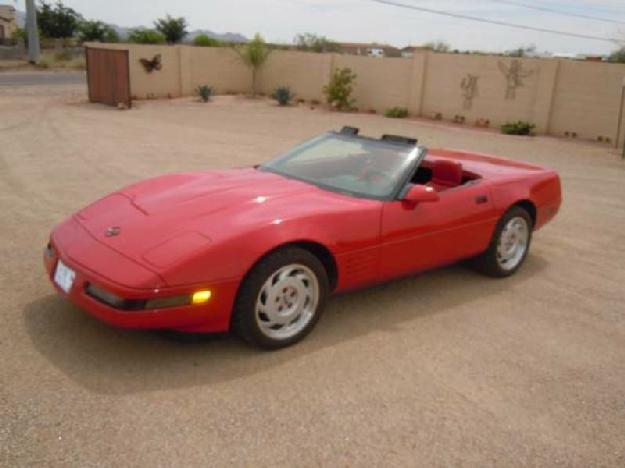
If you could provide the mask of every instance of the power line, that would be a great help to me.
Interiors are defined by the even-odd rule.
[[[559,15],[574,17],[610,23],[617,24],[625,25],[625,22],[617,20],[606,18],[564,11],[547,7],[534,5],[526,3],[507,0],[489,0],[492,2],[525,8],[534,10],[541,11],[558,14]]]
[[[461,19],[513,28],[553,34],[571,37],[614,43],[618,41],[607,38],[596,36],[569,32],[537,27],[523,25],[496,20],[481,18],[448,11],[434,9],[401,3],[390,0],[369,0],[377,3],[395,7],[425,12],[431,14],[451,17]]]

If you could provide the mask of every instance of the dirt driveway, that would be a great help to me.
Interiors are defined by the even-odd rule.
[[[392,120],[377,116],[336,114],[302,107],[279,109],[265,102],[225,96],[206,106],[189,99],[140,103],[135,110],[121,111],[86,103],[82,86],[0,87],[0,200],[1,226],[0,332],[0,466],[284,466],[625,466],[625,164],[606,146],[539,137],[530,139],[411,121]],[[225,336],[187,342],[152,333],[116,330],[94,320],[55,295],[45,276],[40,255],[50,229],[61,219],[97,197],[136,180],[166,172],[247,165],[260,162],[311,135],[347,123],[375,136],[383,132],[416,135],[427,145],[478,150],[549,165],[562,172],[565,203],[558,219],[536,234],[528,262],[515,277],[492,281],[458,265],[332,300],[316,330],[302,344],[276,353],[259,352]]]

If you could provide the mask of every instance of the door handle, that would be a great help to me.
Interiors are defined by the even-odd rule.
[[[487,195],[479,195],[475,197],[475,200],[476,204],[483,204],[487,202],[488,200],[488,199]]]

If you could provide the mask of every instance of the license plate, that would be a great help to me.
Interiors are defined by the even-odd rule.
[[[74,271],[68,267],[59,259],[56,268],[54,276],[54,281],[65,293],[69,293],[73,284],[76,275]]]

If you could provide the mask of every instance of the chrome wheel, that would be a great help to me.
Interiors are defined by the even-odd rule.
[[[501,232],[497,247],[497,262],[502,269],[508,271],[515,269],[522,261],[527,251],[529,238],[529,225],[523,217],[517,216],[510,219],[506,224]]]
[[[319,301],[319,282],[312,270],[302,264],[291,264],[280,268],[270,275],[261,288],[256,301],[255,314],[256,321],[262,333],[269,338],[283,340],[291,338],[299,333],[310,323],[316,312]]]

